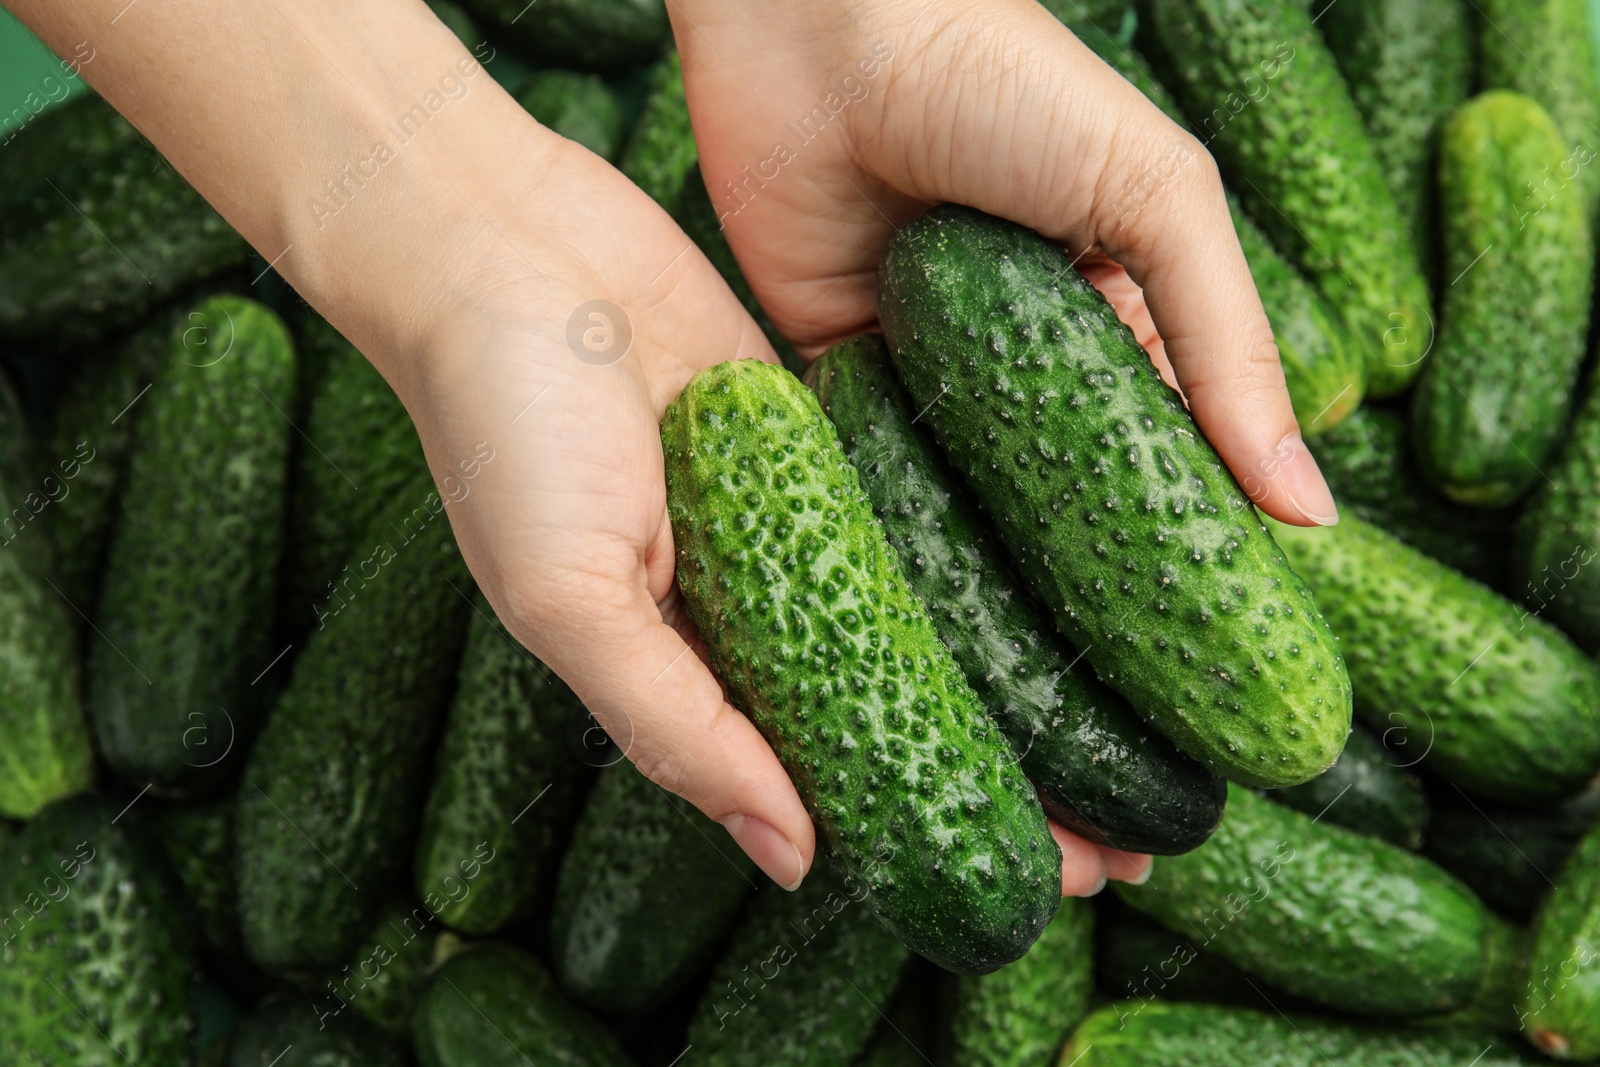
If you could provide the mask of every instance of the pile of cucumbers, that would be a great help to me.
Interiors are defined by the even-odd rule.
[[[446,517],[496,455],[490,441],[437,482],[402,405],[360,353],[292,293],[135,130],[92,94],[47,111],[0,152],[0,965],[0,1064],[219,1067],[822,1065],[845,1067],[1218,1067],[1237,1064],[1430,1067],[1600,1061],[1600,387],[1589,357],[1600,180],[1600,57],[1586,0],[1045,0],[1068,30],[1216,159],[1304,433],[1342,508],[1336,527],[1292,528],[1263,516],[1116,313],[1051,240],[968,207],[942,204],[899,230],[878,272],[880,326],[803,365],[757,305],[706,194],[663,4],[650,0],[440,3],[435,10],[536,119],[617,165],[681,224],[768,333],[784,363],[724,362],[693,378],[661,425],[678,582],[716,673],[781,759],[818,827],[819,858],[796,892],[772,886],[707,817],[634,770],[562,681],[517,642],[474,586]],[[1156,856],[1145,882],[1063,900],[1055,825],[1107,848]],[[1154,179],[1118,210],[1164,193]]]

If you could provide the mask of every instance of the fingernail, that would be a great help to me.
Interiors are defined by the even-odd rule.
[[[764,873],[785,890],[794,891],[801,885],[805,874],[805,866],[798,848],[787,838],[765,821],[741,814],[735,814],[722,819],[721,824],[739,846],[757,865]]]
[[[1298,432],[1286,436],[1276,449],[1276,455],[1281,457],[1278,472],[1281,485],[1296,509],[1306,518],[1320,526],[1331,526],[1338,522],[1339,516],[1336,504],[1315,460]]]
[[[1084,898],[1096,896],[1104,890],[1108,883],[1108,877],[1103,868],[1097,882],[1091,889],[1077,895]]]
[[[1133,886],[1142,886],[1148,882],[1153,872],[1154,864],[1153,858],[1141,873],[1133,878],[1126,880],[1126,884]]]

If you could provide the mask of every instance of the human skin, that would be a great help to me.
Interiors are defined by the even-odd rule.
[[[420,0],[278,0],[265,4],[161,0],[4,0],[59,54],[94,49],[82,73],[384,375],[412,416],[437,481],[489,444],[495,454],[446,512],[474,577],[512,633],[567,681],[641,771],[717,819],[775,882],[797,887],[815,856],[814,827],[783,769],[752,724],[726,701],[675,588],[658,425],[661,414],[697,370],[733,358],[775,359],[769,344],[709,263],[660,208],[604,161],[539,125],[498,87]],[[783,127],[853,76],[865,87],[724,224],[744,271],[777,325],[807,356],[874,323],[874,272],[894,228],[938,201],[959,201],[1028,225],[1065,244],[1187,398],[1200,425],[1262,510],[1300,526],[1336,521],[1337,511],[1295,424],[1267,322],[1240,252],[1211,157],[1031,0],[881,0],[872,4],[674,0],[669,3],[707,184],[714,196],[771,153]],[[1149,858],[1103,849],[1052,826],[1063,853],[1063,893],[1080,894],[1147,873]],[[633,335],[625,357],[604,365],[578,358],[566,338],[576,309],[598,299],[620,308]],[[334,212],[324,191],[431,91],[446,101]],[[858,63],[876,55],[880,65],[869,79]]]

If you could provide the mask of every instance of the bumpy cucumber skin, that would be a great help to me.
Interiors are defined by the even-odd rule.
[[[1462,0],[1382,0],[1353,4],[1315,0],[1316,23],[1336,60],[1362,117],[1376,156],[1403,219],[1408,222],[1414,246],[1424,267],[1433,267],[1433,235],[1436,210],[1433,169],[1440,125],[1470,94],[1473,77],[1473,29]]]
[[[1441,132],[1439,176],[1446,274],[1455,279],[1445,292],[1438,346],[1414,393],[1411,425],[1418,463],[1431,483],[1453,499],[1479,507],[1507,506],[1543,478],[1541,472],[1559,445],[1584,354],[1591,299],[1594,245],[1581,188],[1573,185],[1536,199],[1532,186],[1558,170],[1567,152],[1552,120],[1532,98],[1500,89],[1482,94],[1454,113]]]
[[[710,1067],[742,1067],[747,1064],[795,1067],[811,1064],[848,1064],[865,1046],[911,954],[871,911],[866,883],[818,867],[793,894],[769,883],[756,896],[717,964],[689,1026],[688,1040],[698,1061]]]
[[[1063,1052],[1061,1063],[1082,1067],[1227,1067],[1302,1067],[1314,1063],[1322,1067],[1529,1067],[1543,1061],[1519,1046],[1515,1038],[1467,1032],[1432,1033],[1354,1025],[1307,1016],[1286,1017],[1281,1014],[1199,1004],[1121,1002],[1101,1007],[1082,1023]]]
[[[295,321],[295,336],[307,370],[307,413],[303,426],[306,438],[317,446],[299,449],[292,489],[287,617],[297,632],[315,625],[318,612],[372,548],[363,540],[372,526],[428,469],[415,428],[400,401],[376,369],[325,320],[308,310]]]
[[[1306,0],[1140,0],[1141,33],[1194,122],[1196,135],[1207,145],[1249,211],[1282,253],[1311,280],[1348,323],[1350,340],[1364,354],[1367,394],[1380,397],[1401,391],[1420,369],[1433,332],[1428,289],[1407,231],[1356,106],[1334,60],[1312,22]]]
[[[228,776],[242,761],[258,710],[250,683],[269,662],[274,578],[281,550],[292,427],[284,414],[294,407],[297,362],[288,332],[274,313],[244,297],[217,296],[200,303],[172,335],[155,384],[145,398],[121,510],[111,545],[88,669],[90,717],[104,760],[127,780],[174,794],[194,792]]]
[[[1290,569],[1242,491],[1128,329],[1057,247],[1018,226],[963,208],[944,206],[908,225],[893,239],[880,275],[880,318],[907,390],[1037,594],[1054,610],[1060,630],[1085,652],[1100,677],[1186,752],[1230,779],[1261,787],[1289,786],[1313,778],[1336,759],[1349,728],[1350,689],[1335,641],[1303,581]]]
[[[66,346],[81,344],[138,321],[185,288],[246,261],[251,248],[160,155],[140,141],[107,131],[94,138],[105,150],[77,160],[10,193],[6,210],[0,213],[0,335],[37,345]],[[124,120],[96,104],[93,113],[113,129]]]
[[[10,862],[0,870],[0,898],[8,902],[5,926],[0,926],[0,1050],[6,1063],[21,1067],[111,1067],[115,1064],[189,1064],[192,1056],[194,967],[179,887],[158,848],[135,823],[136,815],[118,819],[121,803],[79,796],[41,811],[14,843]]]
[[[369,920],[369,928],[346,963],[324,975],[322,981],[311,988],[315,996],[312,1007],[319,1020],[359,1015],[397,1038],[409,1037],[411,1017],[422,988],[434,963],[440,937],[439,918],[424,907],[398,898],[386,902]]]
[[[29,818],[50,803],[86,790],[94,783],[95,765],[82,699],[77,637],[68,605],[50,583],[54,560],[50,535],[37,514],[51,506],[19,402],[5,381],[0,381],[0,550],[0,817]]]
[[[152,822],[159,842],[185,890],[194,922],[207,947],[230,955],[240,950],[238,899],[236,881],[233,824],[236,802],[232,795],[196,803],[162,805],[154,810]]]
[[[1511,513],[1463,507],[1434,490],[1411,460],[1406,420],[1395,412],[1369,406],[1361,409],[1315,442],[1314,450],[1320,468],[1337,501],[1342,514],[1351,514],[1383,529],[1416,549],[1472,578],[1498,589],[1506,585],[1506,542],[1510,537]]]
[[[413,1021],[414,1048],[421,1067],[526,1067],[527,1063],[561,1065],[565,1067],[628,1067],[631,1063],[610,1034],[593,1019],[564,1001],[552,978],[532,955],[509,946],[490,943],[464,950],[441,965],[423,991]]]
[[[649,59],[670,40],[670,28],[663,0],[542,0],[532,9],[513,0],[468,0],[466,7],[527,49],[533,59],[567,67],[604,72]]]
[[[1366,523],[1347,515],[1337,526],[1307,530],[1274,524],[1280,542],[1296,569],[1307,577],[1340,641],[1360,699],[1358,713],[1375,729],[1388,732],[1391,744],[1402,739],[1413,759],[1426,758],[1428,768],[1473,793],[1505,801],[1532,801],[1562,796],[1580,789],[1600,764],[1600,671],[1553,626]]]
[[[1560,175],[1569,179],[1574,169],[1584,185],[1591,211],[1600,199],[1600,175],[1595,174],[1596,151],[1600,149],[1600,69],[1588,0],[1473,0],[1478,13],[1479,81],[1483,89],[1509,89],[1530,95],[1544,107],[1557,124],[1572,162]]]
[[[297,998],[288,998],[258,1008],[243,1019],[229,1041],[227,1067],[261,1067],[267,1063],[275,1067],[403,1067],[406,1061],[376,1027],[357,1017],[320,1019],[313,1007]]]
[[[1419,1018],[1413,1023],[1420,1028],[1446,1029],[1508,1034],[1520,1029],[1516,1003],[1525,986],[1529,938],[1527,930],[1492,914],[1487,937],[1484,971],[1477,990],[1463,1007],[1447,1014]]]
[[[1092,991],[1093,911],[1087,899],[1069,899],[1026,956],[990,975],[958,979],[951,1025],[951,1067],[1049,1067],[1069,1033],[1087,1012]]]
[[[169,348],[175,322],[169,315],[159,314],[110,351],[91,355],[72,375],[57,406],[47,454],[40,456],[48,473],[60,480],[65,464],[76,463],[78,473],[68,481],[68,491],[50,507],[47,517],[56,546],[59,584],[63,595],[89,617],[94,617],[100,584],[143,404],[148,395],[134,402],[146,385],[152,385]]]
[[[436,773],[414,859],[415,890],[421,898],[463,881],[462,866],[492,855],[471,882],[471,891],[458,901],[446,900],[439,917],[452,927],[474,935],[488,934],[529,911],[540,893],[553,883],[559,858],[592,777],[591,771],[565,744],[566,728],[583,707],[569,688],[510,635],[481,594],[476,597],[455,694],[439,747]]]
[[[1415,852],[1421,846],[1430,811],[1421,779],[1400,766],[1401,758],[1390,756],[1382,744],[1362,728],[1354,728],[1339,759],[1323,774],[1301,785],[1265,793],[1268,798],[1313,816],[1322,816],[1335,825],[1379,838]]]
[[[554,966],[564,988],[579,1002],[609,1013],[638,1011],[659,1004],[684,988],[712,957],[754,884],[755,868],[716,825],[683,800],[664,791],[624,761],[603,772],[579,820],[561,870],[551,914]]]
[[[670,51],[653,70],[644,103],[619,163],[621,171],[662,207],[669,210],[677,203],[686,177],[697,165],[698,153],[690,120],[682,78],[681,61],[677,51]]]
[[[1545,468],[1549,479],[1526,503],[1515,527],[1510,595],[1520,598],[1532,612],[1557,624],[1591,655],[1600,651],[1600,566],[1593,565],[1600,550],[1600,434],[1600,379],[1592,376],[1554,465]]]
[[[1079,655],[1058,635],[1048,613],[1018,585],[979,512],[932,442],[915,427],[915,416],[879,336],[867,335],[832,347],[815,362],[807,378],[832,422],[896,553],[908,585],[920,597],[969,684],[1007,738],[1049,816],[1088,839],[1133,852],[1179,854],[1201,843],[1219,823],[1226,794],[1223,781],[1149,729],[1120,697],[1095,680],[1086,665],[1074,671]]]
[[[783,368],[749,360],[721,364],[698,373],[667,411],[662,423],[669,515],[678,551],[677,579],[719,677],[772,745],[814,817],[839,870],[870,885],[870,906],[913,950],[957,973],[987,973],[1021,956],[1054,914],[1059,902],[1059,854],[1035,795],[900,572],[899,563],[832,428],[811,393]]]
[[[597,75],[561,70],[545,70],[535,74],[518,94],[517,102],[537,120],[554,132],[578,143],[608,161],[613,161],[620,148],[623,134],[621,113],[616,97]]]
[[[240,791],[236,825],[241,914],[246,952],[261,968],[296,975],[338,965],[355,946],[377,901],[403,870],[419,816],[435,734],[446,709],[466,627],[468,576],[442,508],[427,518],[432,480],[421,480],[395,498],[402,509],[415,500],[419,514],[397,510],[393,520],[412,537],[403,541],[385,517],[369,531],[370,559],[381,568],[363,588],[352,583],[343,608],[328,616],[299,653],[289,684],[253,747]],[[436,908],[444,893],[423,900]]]
[[[1151,880],[1143,886],[1116,886],[1122,900],[1180,933],[1204,932],[1204,948],[1285,990],[1322,1005],[1372,1017],[1404,1019],[1452,1011],[1470,1003],[1484,977],[1492,915],[1469,889],[1431,862],[1375,838],[1360,835],[1271,802],[1234,784],[1222,825],[1209,842],[1189,855],[1158,860]]]
[[[1537,1048],[1557,1058],[1584,1062],[1600,1059],[1600,972],[1595,965],[1600,958],[1600,827],[1591,829],[1571,856],[1535,922],[1527,979],[1517,1003],[1518,1013],[1525,1033]]]

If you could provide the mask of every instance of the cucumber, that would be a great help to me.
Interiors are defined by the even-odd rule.
[[[434,974],[421,995],[413,1020],[414,1049],[421,1067],[525,1067],[529,1064],[559,1064],[563,1067],[627,1067],[631,1063],[611,1036],[595,1020],[565,1002],[544,967],[530,954],[506,945],[488,943],[454,954]]]
[[[670,39],[670,27],[664,0],[542,0],[535,7],[513,0],[468,0],[465,6],[529,52],[529,57],[542,63],[605,72],[652,58]]]
[[[190,286],[246,262],[251,247],[203,198],[108,105],[91,97],[34,120],[44,145],[37,169],[27,163],[17,185],[7,185],[0,217],[0,335],[12,341],[55,348],[80,346],[138,322]],[[72,126],[58,136],[45,131],[59,122]]]
[[[1578,842],[1600,818],[1600,787],[1592,786],[1580,794],[1555,804],[1516,806],[1473,800],[1448,787],[1436,797],[1423,852],[1474,889],[1493,909],[1516,920],[1528,918],[1547,893]]]
[[[677,579],[716,672],[772,745],[811,812],[839,871],[869,887],[870,907],[915,951],[957,973],[987,973],[1024,954],[1059,906],[1059,855],[1035,796],[912,592],[833,429],[808,389],[781,367],[749,360],[720,364],[698,373],[666,411],[662,425],[669,516],[677,549]]]
[[[1594,965],[1600,957],[1600,829],[1591,828],[1568,860],[1534,925],[1528,977],[1517,1003],[1518,1019],[1523,1031],[1537,1048],[1559,1059],[1585,1062],[1600,1059],[1600,979]]]
[[[668,211],[678,202],[686,177],[697,166],[698,156],[683,85],[680,58],[676,51],[669,51],[653,68],[643,105],[619,161],[621,172]]]
[[[1462,0],[1382,0],[1353,4],[1322,0],[1312,4],[1315,22],[1333,54],[1360,113],[1387,184],[1408,227],[1420,261],[1438,281],[1433,239],[1436,216],[1434,173],[1439,128],[1447,116],[1468,99],[1473,84],[1475,35]]]
[[[872,915],[868,883],[819,868],[793,893],[768,884],[757,895],[714,970],[690,1022],[687,1042],[695,1051],[695,1061],[710,1067],[740,1067],[747,1064],[793,1067],[809,1064],[848,1064],[864,1048],[910,957],[904,945]]]
[[[1482,89],[1509,89],[1527,94],[1539,102],[1553,118],[1568,149],[1562,167],[1552,176],[1558,186],[1575,179],[1582,184],[1592,211],[1600,195],[1600,180],[1593,168],[1600,139],[1600,69],[1588,0],[1474,0],[1479,26],[1479,79]]]
[[[21,1067],[189,1064],[192,1058],[194,969],[180,889],[158,848],[119,802],[80,796],[47,807],[23,830],[0,874],[0,898],[8,909],[0,921],[0,1026],[7,1063]]]
[[[487,934],[530,911],[539,895],[553,885],[559,859],[592,777],[588,767],[572,757],[565,743],[566,727],[583,709],[571,689],[515,641],[480,593],[476,595],[457,687],[439,747],[436,773],[414,859],[414,886],[419,898],[436,892],[446,895],[438,916],[447,924],[472,935]],[[452,900],[450,890],[462,884],[469,869],[476,874],[469,893]]]
[[[76,634],[68,605],[52,585],[53,553],[48,529],[33,519],[49,507],[52,490],[60,494],[71,465],[40,478],[33,448],[18,400],[5,380],[0,380],[0,511],[5,515],[0,553],[0,715],[0,817],[28,819],[52,802],[89,789],[95,777],[94,758],[82,701]]]
[[[233,817],[237,801],[230,795],[216,799],[186,804],[162,804],[154,808],[152,822],[160,844],[184,888],[194,929],[198,931],[205,947],[227,956],[236,956],[241,950],[237,884],[234,877],[234,846]]]
[[[1500,89],[1482,94],[1454,113],[1441,132],[1439,176],[1446,274],[1455,279],[1446,291],[1437,349],[1417,386],[1411,412],[1417,462],[1431,483],[1451,498],[1478,507],[1500,507],[1513,502],[1537,482],[1561,440],[1584,353],[1592,289],[1594,246],[1586,204],[1576,186],[1535,197],[1530,191],[1560,164],[1566,150],[1552,120],[1532,98]]]
[[[396,1038],[407,1038],[417,1000],[444,942],[437,916],[424,907],[396,897],[383,904],[369,920],[369,928],[346,963],[324,975],[311,1007],[319,1023],[358,1016]]]
[[[471,51],[484,42],[482,34],[465,10],[450,0],[426,0],[428,6],[439,20]]]
[[[90,618],[95,614],[102,577],[135,438],[135,431],[151,387],[170,346],[175,319],[167,314],[158,314],[113,348],[92,353],[71,376],[58,403],[45,459],[56,467],[47,473],[66,482],[66,489],[47,514],[58,557],[58,582],[63,596]]]
[[[813,364],[808,380],[841,437],[846,454],[889,537],[908,585],[927,605],[937,631],[1037,789],[1046,814],[1086,838],[1132,852],[1171,854],[1194,848],[1216,827],[1225,799],[1225,783],[1149,729],[1123,700],[1093,678],[1087,667],[1073,671],[1080,655],[1058,636],[1048,615],[1018,584],[981,515],[934,446],[914,425],[915,415],[878,336],[866,335],[832,347]]]
[[[1204,939],[1198,947],[1228,959],[1249,974],[1321,1005],[1376,1018],[1408,1019],[1460,1009],[1471,1002],[1488,972],[1488,946],[1494,920],[1482,902],[1464,885],[1427,860],[1375,838],[1357,834],[1271,802],[1233,784],[1223,825],[1207,844],[1186,856],[1161,859],[1145,886],[1116,886],[1121,899],[1175,931]]]
[[[145,147],[142,136],[102,98],[90,91],[51,108],[8,139],[5,145],[19,150],[0,153],[0,200],[26,196],[30,188],[48,178],[59,183],[66,171],[88,158],[105,158]]]
[[[1154,999],[1203,1002],[1248,1007],[1261,1006],[1264,994],[1259,981],[1249,978],[1235,965],[1213,953],[1202,952],[1187,934],[1174,933],[1131,909],[1107,906],[1096,919],[1097,944],[1093,971],[1098,989],[1111,996],[1148,1002]],[[1273,989],[1270,1002],[1288,1001],[1289,995]],[[1109,906],[1117,901],[1113,895],[1104,903]]]
[[[1087,899],[1064,900],[1060,911],[1025,957],[987,976],[958,978],[951,1018],[951,1067],[1048,1067],[1071,1031],[1088,1010],[1091,993],[1093,911]]]
[[[723,831],[685,801],[662,790],[625,761],[608,768],[600,777],[577,824],[561,870],[551,914],[554,968],[565,989],[581,1003],[606,1012],[633,1012],[660,1005],[703,971],[754,885],[754,864],[724,839]]]
[[[1366,392],[1376,398],[1400,392],[1418,372],[1431,343],[1432,323],[1428,289],[1407,229],[1356,106],[1332,56],[1319,35],[1304,0],[1140,0],[1140,31],[1194,123],[1195,133],[1215,157],[1223,173],[1275,245],[1346,318],[1351,338],[1366,359]]]
[[[1509,802],[1556,798],[1579,790],[1600,764],[1600,670],[1551,625],[1361,520],[1346,516],[1338,526],[1311,531],[1274,524],[1280,542],[1296,569],[1307,578],[1341,642],[1360,700],[1358,713],[1406,756],[1471,792]]]
[[[1061,1063],[1081,1067],[1166,1067],[1180,1063],[1188,1067],[1299,1067],[1311,1064],[1329,1067],[1531,1067],[1541,1061],[1512,1038],[1467,1032],[1421,1033],[1413,1030],[1362,1026],[1311,1017],[1198,1004],[1143,1004],[1113,1003],[1097,1010],[1078,1029],[1064,1051]]]
[[[258,713],[258,692],[251,683],[272,659],[271,611],[284,519],[296,366],[290,335],[277,316],[260,304],[236,296],[217,296],[201,302],[172,335],[140,421],[123,502],[111,545],[87,672],[91,719],[104,761],[127,780],[173,794],[194,793],[234,774],[241,763]]]
[[[923,1050],[934,1050],[940,1008],[937,995],[942,973],[914,957],[888,1010],[873,1031],[868,1043],[854,1062],[854,1067],[925,1067],[930,1061],[930,1053]]]
[[[1365,368],[1362,350],[1350,340],[1337,313],[1296,269],[1288,263],[1242,208],[1236,196],[1229,192],[1228,202],[1236,233],[1273,332],[1291,401],[1303,433],[1309,436],[1332,429],[1360,405],[1364,389]],[[1093,4],[1087,10],[1074,0],[1048,6],[1079,38],[1183,128],[1189,125],[1168,90],[1157,81],[1145,58],[1120,36],[1114,37],[1100,27],[1133,20],[1131,5],[1103,4],[1101,8],[1122,9],[1130,18],[1123,19],[1112,10],[1096,11]],[[1131,214],[1141,205],[1134,197],[1120,211]]]
[[[1391,756],[1376,737],[1360,727],[1353,729],[1339,759],[1321,776],[1301,785],[1265,793],[1268,798],[1315,817],[1319,815],[1335,825],[1382,839],[1413,852],[1420,848],[1429,816],[1428,801],[1420,778],[1401,767],[1401,757]]]
[[[1511,563],[1510,593],[1523,601],[1531,613],[1556,624],[1591,655],[1600,651],[1600,567],[1588,566],[1600,552],[1600,534],[1595,533],[1600,519],[1600,379],[1592,376],[1555,462],[1546,468],[1549,481],[1530,497],[1516,523]]]
[[[402,1067],[407,1062],[378,1029],[358,1018],[349,1016],[336,1020],[319,1018],[312,1006],[295,999],[284,999],[259,1007],[242,1020],[230,1040],[226,1067]]]
[[[425,476],[428,468],[415,428],[400,401],[376,369],[326,321],[309,310],[296,319],[295,334],[307,371],[305,439],[316,445],[300,449],[295,466],[291,505],[287,617],[299,633],[316,625],[319,615],[338,603],[341,588],[360,579],[356,569],[371,549],[365,536],[407,488]]]
[[[348,584],[346,597],[299,653],[289,683],[250,753],[236,816],[240,908],[247,954],[259,967],[281,974],[311,974],[343,962],[359,941],[372,910],[404,870],[423,802],[433,742],[448,703],[466,626],[468,575],[430,480],[422,478],[396,497],[396,511],[373,525],[366,538],[373,575]],[[422,902],[437,911],[445,897],[441,889]]]
[[[1305,585],[1289,567],[1240,488],[1131,334],[1058,247],[1019,226],[964,208],[945,205],[906,226],[892,241],[880,275],[880,315],[892,353],[914,403],[992,521],[1026,581],[1053,610],[1062,633],[1084,650],[1099,676],[1184,751],[1228,778],[1264,788],[1291,785],[1313,778],[1336,759],[1349,728],[1350,690],[1336,644]]]
[[[1387,409],[1364,407],[1314,443],[1319,466],[1343,514],[1351,514],[1379,527],[1427,555],[1493,588],[1505,586],[1507,567],[1505,546],[1510,537],[1511,515],[1505,511],[1487,511],[1458,504],[1434,490],[1411,460],[1406,419]]]
[[[1414,1021],[1421,1028],[1467,1030],[1488,1033],[1512,1033],[1520,1027],[1516,1003],[1526,983],[1528,931],[1497,916],[1492,919],[1487,942],[1484,974],[1478,989],[1466,1005],[1454,1012],[1439,1016],[1428,1016]]]
[[[576,142],[608,161],[614,161],[622,141],[622,117],[617,99],[603,81],[596,75],[563,70],[545,70],[535,74],[517,95],[518,102],[534,118],[554,132]]]

